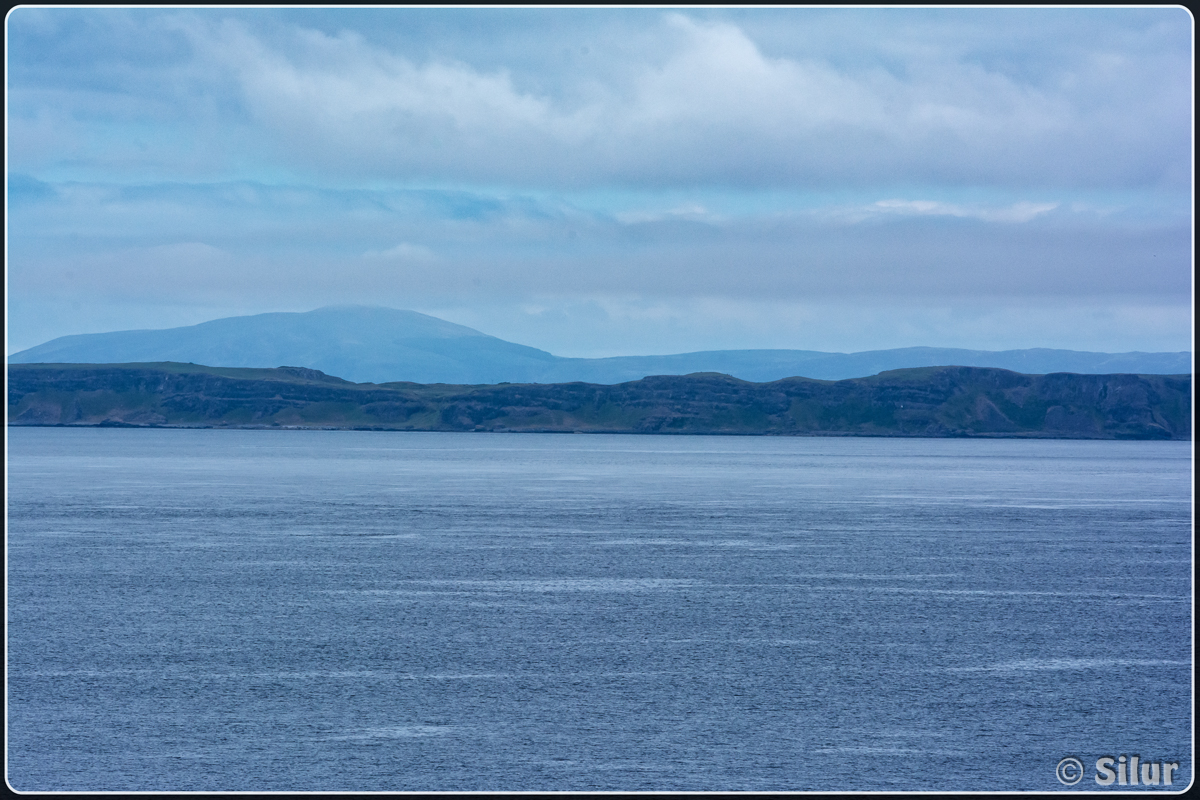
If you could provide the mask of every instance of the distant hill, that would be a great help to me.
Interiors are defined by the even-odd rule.
[[[938,367],[890,371],[870,377],[831,382],[798,377],[758,384],[715,373],[652,377],[616,385],[578,383],[463,386],[404,383],[356,384],[306,368],[244,369],[167,363],[110,365],[11,365],[8,369],[8,424],[275,428],[290,427],[401,430],[819,435],[1038,437],[1113,439],[1188,439],[1191,435],[1191,376],[1049,374],[1035,377],[992,368]]]
[[[89,363],[186,362],[227,367],[268,368],[289,364],[315,369],[356,382],[400,382],[469,384],[586,382],[613,385],[649,376],[720,372],[743,380],[761,382],[796,376],[832,380],[866,376],[893,369],[951,365],[1001,368],[1028,374],[1067,372],[1086,374],[1190,374],[1191,353],[1099,353],[1044,349],[989,351],[922,347],[843,354],[801,350],[726,350],[655,356],[632,356],[592,359],[558,357],[542,350],[501,340],[469,328],[415,312],[374,307],[341,306],[300,313],[273,313],[220,319],[192,326],[161,330],[138,330],[62,337],[9,356],[9,363]]]
[[[617,383],[654,375],[679,375],[697,372],[719,372],[750,381],[762,382],[797,376],[826,380],[838,380],[868,376],[890,370],[949,365],[999,368],[1027,374],[1066,372],[1085,374],[1183,374],[1191,372],[1191,353],[1150,353],[1134,352],[1115,354],[1049,349],[994,351],[923,347],[914,347],[847,354],[797,350],[740,350],[712,351],[660,356],[636,356],[595,359],[561,359],[543,374],[553,381],[579,380],[597,383]]]

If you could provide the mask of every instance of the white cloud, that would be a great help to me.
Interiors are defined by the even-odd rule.
[[[361,35],[347,30],[334,37],[313,30],[297,29],[287,50],[273,47],[234,21],[212,26],[193,21],[184,27],[199,53],[216,68],[233,75],[253,116],[306,156],[318,155],[325,163],[361,163],[386,170],[425,164],[442,170],[458,161],[478,169],[482,159],[529,145],[529,139],[572,140],[576,124],[572,116],[557,112],[548,101],[516,90],[505,70],[481,71],[464,64],[435,61],[420,64],[367,43]]]
[[[502,67],[479,67],[443,56],[417,57],[388,49],[351,30],[335,34],[300,28],[270,40],[233,20],[212,24],[195,17],[177,23],[190,39],[206,70],[232,78],[250,115],[290,152],[294,165],[380,178],[440,178],[568,185],[692,182],[778,185],[804,181],[890,181],[917,177],[992,182],[1063,180],[1074,183],[1157,170],[1156,180],[1178,167],[1187,128],[1188,100],[1177,92],[1183,79],[1151,73],[1157,67],[1130,57],[1114,78],[1111,60],[1086,51],[1070,64],[1072,80],[1025,80],[957,53],[919,47],[846,66],[815,56],[768,56],[743,28],[728,22],[699,21],[679,12],[664,15],[653,46],[620,74],[585,74],[575,81],[587,91],[539,92]],[[1109,76],[1111,99],[1098,92],[1102,76]],[[1147,92],[1130,91],[1143,82]]]
[[[1041,215],[1058,208],[1060,204],[1056,202],[1036,202],[1022,201],[1003,207],[971,206],[937,201],[889,199],[875,202],[872,206],[857,211],[863,216],[871,215],[871,212],[890,214],[930,216],[943,216],[978,219],[989,222],[1014,223],[1028,222]]]
[[[175,267],[199,267],[227,261],[230,255],[221,249],[202,242],[181,242],[144,248],[137,255],[138,259],[146,263]]]
[[[707,346],[750,346],[738,331],[759,318],[770,329],[829,329],[823,349],[847,348],[860,317],[832,310],[870,303],[1005,297],[1014,303],[1105,296],[1115,308],[1138,291],[1166,306],[1191,294],[1191,20],[1183,9],[993,9],[853,11],[807,9],[567,10],[546,16],[478,8],[422,12],[427,29],[398,9],[309,15],[260,9],[64,9],[19,10],[10,17],[9,167],[22,178],[10,182],[9,287],[24,302],[203,304],[246,311],[309,308],[333,302],[445,306],[501,297],[531,327],[562,318],[557,337],[580,325],[575,347],[605,349],[608,339],[694,350],[711,322]],[[1023,319],[1015,310],[986,329],[926,310],[902,317],[926,344],[946,344],[956,329],[1000,339]],[[1080,327],[1099,342],[1136,341],[1147,321],[1130,315]],[[1051,346],[1068,340],[1034,314],[1029,341]],[[1191,327],[1175,312],[1167,316],[1173,337]],[[542,292],[575,298],[568,304],[540,300]],[[504,334],[500,311],[483,330]]]
[[[369,250],[363,254],[364,258],[400,261],[405,262],[431,262],[436,258],[432,249],[423,245],[405,243],[401,243],[393,247],[381,251]]]
[[[725,217],[711,212],[703,206],[697,203],[687,203],[665,210],[633,210],[616,212],[612,217],[622,224],[635,224],[668,220],[687,220],[714,223],[722,221]]]

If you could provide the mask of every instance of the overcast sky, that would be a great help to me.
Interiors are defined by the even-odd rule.
[[[1182,9],[306,9],[17,9],[7,16],[8,353],[66,334],[189,325],[217,317],[354,303],[415,309],[561,355],[598,356],[756,347],[851,351],[921,345],[997,349],[1049,347],[1105,351],[1177,351],[1191,348],[1192,148],[1192,17]]]

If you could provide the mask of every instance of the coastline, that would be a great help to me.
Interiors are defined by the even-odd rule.
[[[577,383],[460,385],[406,383],[356,384],[310,369],[287,367],[271,369],[214,368],[168,363],[110,365],[9,365],[8,426],[333,430],[823,436],[872,436],[914,438],[1011,438],[1191,440],[1191,375],[1027,375],[999,369],[951,366],[895,370],[864,378],[828,381],[798,377],[757,384],[717,373],[649,377],[615,385]]]

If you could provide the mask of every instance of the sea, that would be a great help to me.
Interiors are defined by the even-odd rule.
[[[408,791],[1181,791],[1193,775],[1192,446],[1190,442],[82,428],[9,428],[7,434],[6,776],[11,788],[27,792]]]

